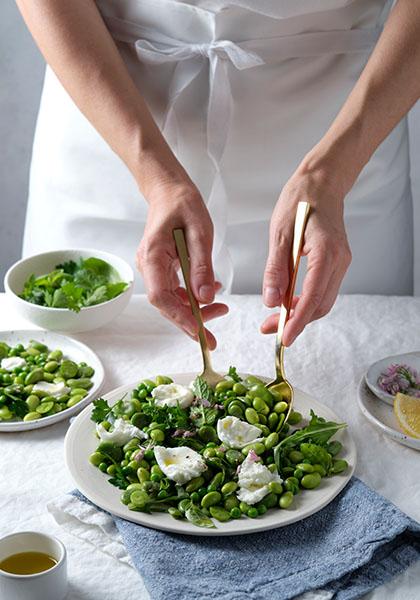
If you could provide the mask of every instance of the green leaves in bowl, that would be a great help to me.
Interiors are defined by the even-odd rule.
[[[20,298],[37,305],[55,308],[64,308],[79,312],[81,308],[96,305],[111,300],[126,290],[129,284],[121,280],[117,271],[107,262],[98,258],[90,257],[86,259],[80,258],[77,262],[72,260],[56,266],[54,270],[44,275],[37,277],[33,274],[25,282],[23,291]]]

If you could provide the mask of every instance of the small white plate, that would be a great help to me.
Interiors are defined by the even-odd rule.
[[[382,390],[378,384],[378,379],[382,372],[384,372],[387,368],[393,364],[406,364],[416,370],[420,373],[420,352],[412,352],[399,355],[389,356],[378,361],[372,364],[365,375],[365,381],[370,390],[379,398],[391,406],[393,406],[394,396]]]
[[[359,385],[358,394],[358,404],[362,413],[371,423],[375,428],[397,442],[414,449],[420,450],[420,440],[407,435],[401,431],[393,410],[393,407],[378,401],[378,399],[367,386],[363,376]]]
[[[74,339],[52,332],[40,330],[16,330],[12,331],[0,331],[0,341],[4,341],[12,347],[19,343],[27,346],[31,340],[36,340],[47,345],[50,350],[60,349],[66,357],[78,363],[84,361],[95,370],[92,380],[94,384],[86,397],[73,407],[64,410],[56,414],[31,421],[25,422],[21,420],[0,421],[0,433],[7,432],[25,431],[45,427],[69,418],[74,415],[91,402],[93,398],[97,397],[102,387],[104,379],[104,370],[101,362],[97,355],[88,346]]]
[[[88,406],[72,423],[65,438],[65,461],[76,486],[89,500],[104,510],[129,521],[153,528],[177,533],[201,536],[239,535],[278,528],[303,519],[318,511],[330,503],[345,486],[353,474],[356,462],[356,445],[347,429],[339,431],[334,438],[342,442],[344,447],[341,457],[348,461],[349,467],[345,473],[329,478],[324,478],[317,489],[303,492],[296,497],[292,508],[287,510],[271,510],[260,518],[256,519],[245,518],[232,520],[226,523],[215,522],[216,529],[202,529],[186,521],[178,521],[165,513],[157,513],[149,514],[131,511],[120,501],[121,491],[109,484],[105,475],[89,463],[89,456],[97,447],[98,441],[94,434],[95,427],[90,418],[92,406]],[[338,422],[342,421],[332,410],[301,391],[295,390],[295,408],[308,418],[311,407],[317,415]],[[136,386],[137,382],[118,388],[104,396],[111,405]],[[190,373],[169,375],[178,383],[188,385],[196,374]]]

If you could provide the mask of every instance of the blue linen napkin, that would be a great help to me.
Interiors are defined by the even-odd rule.
[[[125,545],[153,600],[287,600],[308,591],[321,589],[337,600],[349,600],[358,598],[394,577],[420,558],[420,524],[411,519],[394,505],[354,477],[341,494],[322,510],[304,520],[285,527],[265,532],[240,536],[214,537],[201,537],[173,534],[147,528],[113,516]],[[76,490],[73,495],[86,502],[90,502]]]

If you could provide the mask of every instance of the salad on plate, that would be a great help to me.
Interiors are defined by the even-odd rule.
[[[291,508],[295,494],[305,493],[322,485],[322,479],[344,472],[349,464],[338,456],[342,448],[341,442],[330,440],[345,424],[325,420],[311,411],[309,423],[299,428],[302,415],[293,411],[285,423],[288,405],[278,392],[268,390],[260,378],[252,376],[241,377],[232,366],[224,380],[212,388],[199,376],[187,388],[164,376],[142,380],[134,390],[110,407],[104,398],[95,399],[91,417],[94,422],[98,445],[89,460],[92,465],[109,477],[109,483],[122,490],[121,501],[129,510],[147,512],[166,512],[176,519],[185,519],[197,526],[208,528],[216,527],[214,521],[224,522],[245,517],[258,518],[270,510]]]

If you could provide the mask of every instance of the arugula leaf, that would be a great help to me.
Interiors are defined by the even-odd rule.
[[[313,444],[322,445],[326,444],[331,437],[338,431],[348,426],[344,423],[328,422],[323,418],[316,415],[312,409],[310,412],[311,419],[307,427],[300,429],[283,439],[274,449],[274,457],[276,466],[280,471],[283,450],[299,445],[304,442],[309,442]]]
[[[215,528],[213,521],[200,509],[194,505],[190,504],[192,505],[185,511],[185,515],[188,521],[189,521],[195,525],[200,527],[211,528]]]
[[[102,398],[99,398],[93,401],[94,408],[92,411],[90,419],[95,422],[99,423],[106,420],[107,415],[111,412],[111,408],[108,404],[106,400]]]
[[[212,402],[213,398],[213,390],[208,384],[201,376],[197,376],[193,383],[193,391],[196,397],[200,399],[205,400]]]
[[[237,382],[241,382],[242,380],[242,379],[238,374],[236,368],[237,367],[230,366],[229,368],[228,375],[233,381]]]

